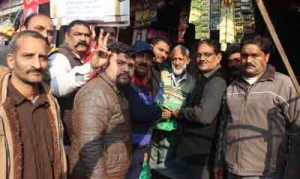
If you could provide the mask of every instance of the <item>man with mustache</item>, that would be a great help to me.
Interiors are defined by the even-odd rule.
[[[165,69],[161,72],[161,76],[163,85],[163,93],[162,98],[157,97],[156,100],[160,105],[163,110],[161,118],[162,120],[158,122],[158,123],[153,131],[151,150],[150,167],[158,173],[167,177],[172,178],[182,178],[184,175],[182,164],[182,162],[177,158],[176,153],[178,142],[179,135],[178,134],[178,122],[172,114],[173,112],[178,111],[185,102],[188,95],[194,87],[195,80],[187,71],[187,66],[190,61],[189,54],[189,50],[185,47],[181,45],[176,45],[172,51],[171,56],[171,68]]]
[[[226,80],[227,76],[225,71],[220,65],[220,63],[222,56],[220,48],[220,44],[216,41],[211,39],[204,39],[198,43],[196,60],[200,74],[199,75],[194,88],[184,104],[180,110],[174,111],[171,114],[179,121],[181,128],[181,132],[177,152],[178,157],[185,161],[187,164],[186,178],[197,179],[205,179],[212,178],[212,161],[214,153],[214,143],[217,124],[217,117],[221,108],[222,98],[227,86]]]
[[[52,92],[57,98],[61,108],[61,113],[65,129],[65,144],[68,145],[70,144],[71,131],[70,132],[71,122],[71,113],[73,105],[74,98],[76,93],[79,89],[82,86],[89,80],[90,74],[92,70],[91,66],[91,62],[83,63],[84,58],[88,54],[90,46],[91,38],[91,31],[88,23],[80,20],[75,20],[68,25],[67,30],[65,34],[65,42],[59,47],[58,51],[52,53],[49,57],[49,68],[51,79],[51,88]]]
[[[161,111],[160,107],[155,104],[154,100],[154,96],[152,95],[151,78],[151,69],[152,67],[154,54],[150,45],[146,42],[140,41],[136,41],[132,47],[134,55],[133,56],[134,67],[131,73],[132,77],[132,81],[128,85],[123,88],[123,90],[129,103],[131,115],[132,125],[132,140],[133,152],[130,167],[126,176],[126,179],[135,179],[139,178],[140,173],[142,169],[142,164],[144,160],[144,154],[150,155],[150,143],[152,127],[155,121],[159,120],[161,115]]]
[[[276,72],[274,67],[268,64],[272,47],[271,41],[265,37],[256,35],[251,37],[246,37],[242,40],[241,47],[242,72],[238,78],[231,83],[227,89],[226,96],[222,118],[223,123],[219,139],[217,158],[217,163],[219,168],[215,168],[215,177],[218,179],[222,178],[222,164],[220,159],[225,159],[224,163],[229,175],[225,178],[239,178],[243,179],[250,178],[256,179],[260,178],[271,179],[289,178],[287,179],[299,178],[300,154],[299,137],[300,129],[300,99],[289,77],[280,73]]]
[[[11,45],[11,51],[6,58],[11,72],[4,75],[1,78],[0,91],[1,89],[0,124],[0,178],[48,179],[61,179],[66,178],[67,168],[62,135],[62,125],[59,112],[59,106],[56,100],[52,95],[48,86],[42,83],[43,76],[47,70],[48,64],[48,55],[50,48],[42,35],[34,31],[22,31],[13,38]]]
[[[130,46],[120,42],[118,42],[111,45],[109,49],[108,63],[98,75],[81,88],[76,95],[74,103],[72,127],[73,134],[71,139],[70,162],[70,178],[76,178],[80,179],[87,178],[120,179],[125,177],[130,164],[131,146],[131,122],[128,102],[122,92],[119,88],[129,83],[131,79],[129,72],[129,66],[127,61],[131,51]]]

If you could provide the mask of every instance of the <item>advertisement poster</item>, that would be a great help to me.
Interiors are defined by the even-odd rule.
[[[83,20],[97,24],[100,24],[104,26],[129,26],[130,22],[129,0],[109,0],[111,1],[105,0],[50,0],[50,12],[55,24],[63,25],[67,25],[72,21],[78,19]]]

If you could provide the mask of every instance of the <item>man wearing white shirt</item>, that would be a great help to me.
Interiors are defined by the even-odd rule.
[[[90,46],[91,38],[91,31],[88,23],[80,20],[75,20],[68,25],[67,30],[65,36],[65,41],[59,48],[57,52],[52,53],[49,57],[49,69],[51,77],[51,83],[50,83],[52,92],[57,98],[61,108],[61,113],[64,125],[65,131],[65,144],[69,145],[70,136],[71,116],[71,112],[73,107],[73,103],[74,97],[79,88],[85,84],[89,80],[90,74],[92,70],[90,62],[84,64],[83,61],[84,57],[88,54]]]

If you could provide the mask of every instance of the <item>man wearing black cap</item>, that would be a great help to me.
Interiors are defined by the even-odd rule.
[[[151,136],[151,127],[153,124],[153,122],[159,119],[161,115],[161,109],[155,105],[153,96],[151,92],[152,91],[151,82],[151,73],[152,63],[154,55],[151,49],[151,47],[147,42],[137,41],[132,48],[135,58],[135,64],[134,70],[132,73],[132,81],[124,90],[126,96],[129,102],[130,109],[132,122],[132,136],[133,152],[131,164],[130,168],[127,174],[127,179],[134,179],[138,178],[141,171],[141,168],[145,153],[149,154],[150,149],[149,147]]]

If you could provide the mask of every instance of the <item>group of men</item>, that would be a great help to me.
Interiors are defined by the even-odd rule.
[[[111,36],[100,29],[97,46],[88,60],[92,38],[92,33],[88,23],[77,19],[68,25],[64,42],[57,51],[49,53],[54,31],[51,19],[45,15],[35,14],[26,19],[21,32],[14,37],[8,48],[1,50],[7,54],[0,57],[3,65],[7,65],[0,80],[1,99],[0,114],[0,178],[125,178],[132,179],[139,178],[142,163],[148,159],[153,178],[239,178],[252,179],[269,178],[273,179],[298,177],[300,162],[300,120],[299,97],[289,77],[279,73],[269,64],[271,49],[271,43],[267,38],[259,36],[245,38],[237,50],[232,50],[228,56],[229,62],[236,61],[236,65],[229,65],[229,74],[221,65],[222,55],[219,43],[211,39],[201,40],[198,44],[195,60],[191,59],[189,50],[182,45],[176,45],[173,49],[169,40],[164,37],[155,38],[151,44],[139,41],[131,46],[115,40],[108,40]],[[187,65],[197,64],[198,76],[188,70]],[[42,82],[46,74],[51,78],[50,88]]]

